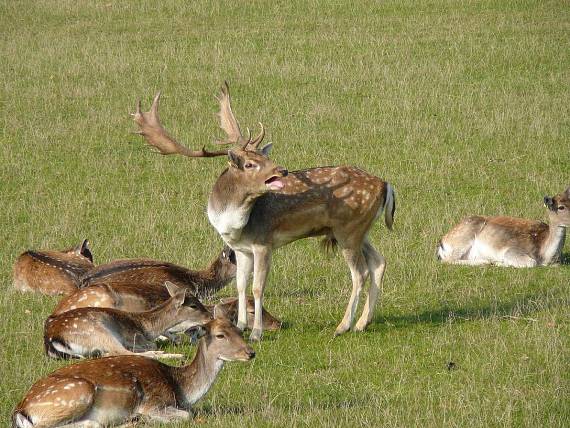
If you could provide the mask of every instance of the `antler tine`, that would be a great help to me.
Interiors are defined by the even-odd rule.
[[[265,129],[262,123],[260,121],[259,124],[261,128],[261,130],[259,134],[250,144],[252,146],[256,149],[257,149],[259,145],[263,140],[265,136]]]
[[[226,80],[221,88],[221,94],[215,98],[219,101],[220,109],[218,116],[220,119],[220,126],[227,135],[227,142],[218,142],[218,144],[236,144],[243,139],[240,127],[231,109],[231,100],[228,82]]]
[[[242,149],[245,150],[247,149],[247,147],[251,142],[251,131],[248,127],[247,129],[248,137],[246,141],[244,138],[245,142],[242,146]]]
[[[153,100],[150,111],[151,115],[152,118],[159,122],[158,111],[159,103],[161,95],[161,91],[158,91],[153,99]]]
[[[142,135],[148,145],[156,148],[161,155],[178,154],[189,157],[211,157],[227,155],[227,151],[219,151],[209,152],[204,147],[200,150],[194,151],[174,140],[161,125],[158,113],[159,102],[161,94],[160,91],[154,97],[150,111],[142,113],[140,100],[138,101],[136,111],[132,115],[139,128],[138,134]]]

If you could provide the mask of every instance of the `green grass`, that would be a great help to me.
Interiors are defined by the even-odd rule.
[[[123,257],[154,257],[193,267],[203,267],[222,245],[204,214],[208,192],[225,163],[222,159],[194,160],[156,156],[144,148],[128,115],[140,96],[148,107],[154,91],[163,90],[162,115],[164,124],[185,144],[197,149],[217,135],[215,92],[225,78],[230,82],[235,112],[243,127],[263,121],[275,146],[271,158],[290,169],[330,164],[354,164],[390,181],[397,191],[398,207],[394,233],[377,224],[370,237],[389,261],[382,300],[369,331],[331,339],[350,294],[349,274],[340,256],[326,258],[314,240],[299,241],[275,253],[265,305],[288,325],[256,346],[258,357],[250,364],[228,364],[208,396],[196,406],[195,422],[212,426],[473,426],[564,426],[570,419],[570,292],[568,288],[570,266],[532,269],[444,267],[434,259],[436,242],[449,227],[467,214],[503,214],[545,220],[542,195],[558,193],[569,185],[570,11],[564,1],[401,1],[187,2],[165,1],[0,1],[2,60],[0,64],[0,201],[0,281],[5,290],[0,297],[0,374],[0,420],[5,427],[12,409],[35,379],[66,363],[47,361],[42,352],[41,327],[56,299],[12,292],[11,267],[18,254],[29,248],[63,248],[89,237],[97,263]],[[453,360],[456,370],[445,368]]]

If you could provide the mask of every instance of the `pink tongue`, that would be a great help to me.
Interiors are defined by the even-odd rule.
[[[280,180],[276,180],[266,184],[267,187],[272,190],[278,190],[283,188],[284,186],[283,182]]]

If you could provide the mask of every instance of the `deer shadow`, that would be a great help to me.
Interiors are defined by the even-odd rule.
[[[398,327],[406,327],[419,324],[434,325],[434,326],[452,322],[458,323],[495,318],[509,318],[513,317],[520,318],[526,318],[530,320],[530,316],[537,311],[556,307],[563,304],[561,291],[542,290],[541,292],[527,294],[508,301],[498,302],[488,302],[477,305],[468,305],[457,308],[445,306],[432,310],[427,310],[419,313],[391,316],[384,316],[375,320],[374,324],[390,323]]]

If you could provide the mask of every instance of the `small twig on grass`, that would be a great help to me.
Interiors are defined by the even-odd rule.
[[[538,322],[538,319],[524,317],[520,317],[509,315],[505,315],[500,317],[505,319],[522,320],[535,322]]]

